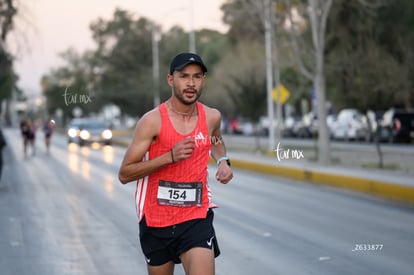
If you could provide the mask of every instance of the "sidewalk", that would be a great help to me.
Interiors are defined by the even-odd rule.
[[[405,202],[414,203],[414,178],[410,175],[406,175],[379,170],[377,169],[373,170],[333,166],[328,166],[324,167],[315,162],[311,162],[303,160],[287,159],[278,159],[276,154],[267,156],[259,153],[252,153],[228,149],[228,155],[232,161],[232,167],[277,176],[293,179],[310,183],[325,185],[352,190],[399,201]],[[114,143],[125,146],[128,146],[132,139],[131,135],[116,135],[114,138]]]

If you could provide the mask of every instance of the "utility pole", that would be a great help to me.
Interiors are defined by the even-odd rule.
[[[194,26],[194,5],[193,0],[189,0],[190,2],[190,22],[189,41],[189,51],[193,53],[196,53],[196,44]]]
[[[269,124],[269,134],[268,147],[269,151],[275,150],[275,133],[273,125],[274,119],[274,105],[272,96],[273,84],[273,79],[272,56],[272,35],[271,12],[271,0],[265,0],[264,11],[265,42],[266,67],[266,77],[267,99],[267,113]]]
[[[160,97],[159,80],[160,76],[159,69],[159,55],[158,34],[158,28],[154,22],[152,25],[152,52],[153,72],[153,78],[154,96],[153,101],[154,107],[157,107],[160,103]]]
[[[274,33],[274,28],[271,26],[272,51],[273,68],[274,72],[274,78],[276,90],[276,123],[275,140],[280,142],[282,137],[282,132],[284,124],[282,114],[281,94],[280,87],[280,72],[279,67],[280,67],[278,50],[276,36]],[[275,1],[271,1],[269,10],[271,11],[275,11]],[[272,16],[271,12],[270,11],[271,16]]]
[[[153,86],[154,90],[153,103],[154,107],[156,107],[161,103],[160,96],[160,85],[159,58],[159,42],[161,34],[161,27],[155,23],[156,21],[152,23],[152,47],[153,81]],[[190,34],[189,42],[190,52],[193,48],[195,53],[195,42],[193,26],[192,25],[193,19],[191,17],[191,27]],[[178,11],[183,10],[184,7],[180,7],[174,10]],[[193,12],[192,9],[192,0],[191,0],[191,16],[192,17]],[[170,10],[169,15],[173,14]],[[159,17],[165,19],[165,15],[163,17]]]

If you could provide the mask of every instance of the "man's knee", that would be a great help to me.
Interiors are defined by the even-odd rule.
[[[194,247],[187,251],[182,253],[180,257],[183,267],[187,274],[191,275],[195,274],[200,275],[213,275],[215,268],[215,263],[214,248]]]

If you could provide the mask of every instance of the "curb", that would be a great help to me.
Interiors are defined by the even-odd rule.
[[[414,187],[401,185],[370,179],[358,177],[328,173],[312,170],[287,167],[283,167],[275,165],[263,164],[255,163],[247,161],[232,159],[232,166],[238,168],[262,173],[302,181],[334,187],[351,190],[378,196],[389,199],[397,200],[403,202],[414,203]]]
[[[334,187],[343,189],[347,189],[359,192],[408,203],[414,203],[414,187],[401,185],[370,179],[345,175],[341,175],[317,171],[309,169],[304,169],[265,164],[236,159],[232,159],[232,167],[275,176],[288,178],[296,180]],[[118,140],[114,140],[113,143],[123,146],[128,146],[130,142]],[[213,159],[211,162],[214,163]]]

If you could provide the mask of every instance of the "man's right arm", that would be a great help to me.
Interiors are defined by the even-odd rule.
[[[135,131],[133,139],[126,152],[118,173],[118,178],[122,184],[137,180],[144,177],[173,162],[169,152],[151,160],[143,161],[144,157],[155,137],[159,134],[159,130],[161,123],[158,113],[155,110],[143,116],[138,122]]]

